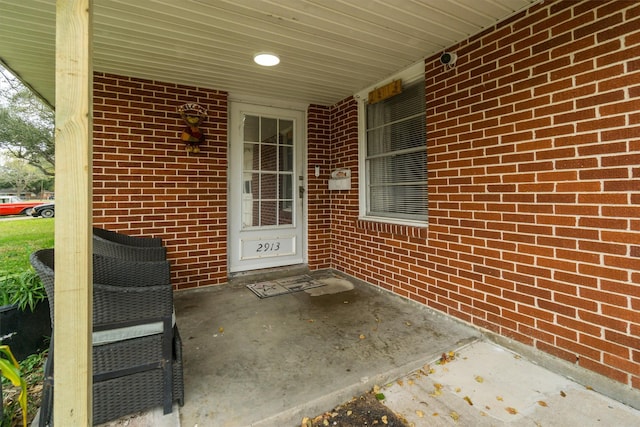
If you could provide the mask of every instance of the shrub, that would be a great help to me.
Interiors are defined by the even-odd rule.
[[[25,310],[28,306],[32,312],[38,303],[42,301],[46,298],[46,292],[44,286],[36,272],[31,268],[20,273],[14,274],[6,274],[0,278],[0,305],[10,305],[17,304],[20,310]]]

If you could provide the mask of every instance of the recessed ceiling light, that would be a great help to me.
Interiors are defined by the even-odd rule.
[[[260,65],[265,66],[274,66],[278,64],[279,64],[280,60],[278,56],[274,54],[270,53],[263,52],[255,55],[254,56],[254,62],[255,62]]]

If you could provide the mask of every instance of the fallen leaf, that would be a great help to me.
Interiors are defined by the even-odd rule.
[[[362,340],[363,340],[367,337],[363,334],[362,334],[358,337]]]
[[[382,393],[378,393],[375,395],[376,399],[380,401],[385,399],[385,395]]]
[[[385,415],[381,417],[381,420],[385,425],[388,424],[388,417],[389,416]]]
[[[460,386],[459,388],[458,386],[455,390],[456,393],[459,393],[461,390]]]
[[[468,396],[465,396],[464,399],[470,406],[473,406],[473,402],[471,400]]]
[[[350,410],[347,411],[347,416],[351,416],[353,412]]]
[[[415,382],[411,379],[409,379],[408,382],[409,385],[413,385],[414,383]]]
[[[405,323],[406,326],[412,326],[411,322],[407,321]]]
[[[376,384],[377,385],[374,385],[372,390],[374,394],[376,394],[380,392],[380,386]]]
[[[458,413],[454,411],[451,411],[450,416],[454,421],[458,421],[460,417]]]
[[[453,360],[455,356],[455,352],[451,351],[447,353],[442,353],[441,358],[435,363],[440,364],[445,364]]]
[[[312,427],[312,423],[310,419],[308,417],[304,417],[301,423],[301,427]]]
[[[483,377],[481,376],[477,376],[475,377],[475,381],[477,381],[479,383],[483,383],[484,381]]]
[[[592,391],[593,391],[593,388],[590,386],[586,386],[586,389]]]
[[[313,319],[308,319],[309,324],[310,323],[314,323],[316,321]]]
[[[488,414],[486,412],[482,411],[480,411],[480,415],[483,416],[488,416]]]
[[[501,401],[503,401],[503,397],[502,396],[498,396],[497,395],[496,400]]]
[[[224,333],[224,329],[223,327],[219,327],[218,331],[220,332],[218,333]]]
[[[542,401],[541,401],[536,402],[540,405],[538,406],[546,407],[548,406],[546,402]]]
[[[329,421],[325,419],[323,422],[323,425],[328,426],[330,425]]]
[[[517,409],[516,409],[512,407],[507,407],[506,410],[509,414],[514,415],[516,415],[518,413]]]
[[[443,386],[439,383],[435,383],[434,386],[434,392],[430,395],[433,396],[438,396],[442,394],[441,390]]]
[[[403,386],[404,384],[402,380],[397,380],[397,384],[400,386]]]
[[[421,418],[425,417],[424,416],[424,412],[420,410],[417,410],[415,411],[417,416]]]
[[[560,391],[561,398],[562,397],[566,397],[566,393],[564,391]]]
[[[435,412],[431,415],[435,417],[439,416],[439,413]]]

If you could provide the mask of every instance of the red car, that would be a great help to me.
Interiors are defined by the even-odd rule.
[[[18,197],[16,196],[0,195],[0,216],[13,215],[26,215],[28,210],[43,203],[40,201],[23,201]]]

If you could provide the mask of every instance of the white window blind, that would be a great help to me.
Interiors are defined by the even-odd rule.
[[[366,147],[367,215],[421,221],[426,221],[428,209],[426,131],[424,80],[404,87],[402,93],[380,102],[366,106]]]

